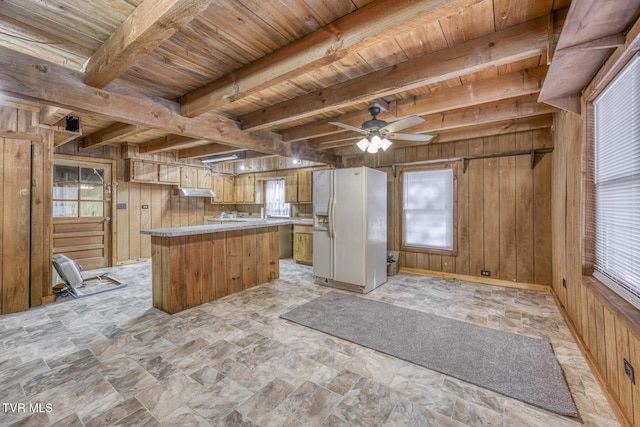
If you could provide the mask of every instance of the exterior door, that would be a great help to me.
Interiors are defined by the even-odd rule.
[[[55,159],[53,175],[53,253],[65,255],[77,262],[86,270],[111,266],[111,164],[65,159]]]

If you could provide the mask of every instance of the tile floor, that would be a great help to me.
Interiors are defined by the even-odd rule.
[[[280,279],[172,316],[151,307],[150,262],[107,269],[128,283],[126,288],[77,300],[70,299],[24,312],[0,317],[0,398],[4,410],[0,412],[0,425],[55,426],[287,426],[574,426],[616,426],[617,421],[549,294],[402,274],[394,275],[386,284],[364,297],[499,329],[549,339],[566,376],[580,415],[579,419],[558,416],[501,395],[278,318],[280,314],[333,289],[312,285],[312,269],[283,259]]]

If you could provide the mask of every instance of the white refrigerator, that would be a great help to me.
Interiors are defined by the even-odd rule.
[[[385,172],[365,167],[314,171],[313,176],[313,271],[315,283],[358,292],[368,293],[387,281],[386,257],[387,251],[387,177]]]

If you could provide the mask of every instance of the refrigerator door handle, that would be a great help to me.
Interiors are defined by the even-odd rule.
[[[335,238],[335,199],[331,197],[330,201],[329,210],[329,234],[331,238]]]

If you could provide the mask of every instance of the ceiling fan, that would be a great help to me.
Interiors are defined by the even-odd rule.
[[[329,122],[329,123],[342,128],[358,132],[365,135],[357,144],[360,149],[371,153],[375,153],[381,148],[386,151],[392,143],[388,138],[411,141],[428,141],[432,139],[432,135],[413,133],[398,133],[397,131],[422,123],[424,119],[418,116],[410,116],[392,123],[376,119],[381,110],[380,106],[373,103],[369,105],[368,112],[373,118],[362,123],[361,128],[338,122]]]

